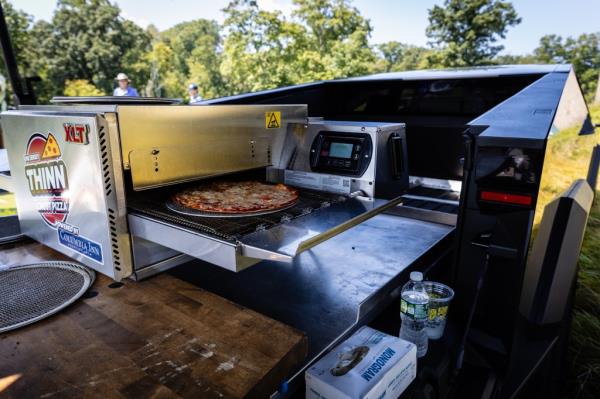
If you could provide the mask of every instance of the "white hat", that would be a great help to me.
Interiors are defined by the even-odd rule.
[[[125,73],[119,73],[115,79],[116,80],[118,81],[123,80],[127,80],[129,83],[129,79]]]

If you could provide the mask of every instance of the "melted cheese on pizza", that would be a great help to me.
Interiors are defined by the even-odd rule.
[[[201,186],[188,189],[173,196],[172,201],[181,206],[199,211],[226,213],[239,213],[275,210],[290,206],[298,200],[298,193],[296,189],[280,184],[274,185],[251,181],[249,182],[216,182]]]

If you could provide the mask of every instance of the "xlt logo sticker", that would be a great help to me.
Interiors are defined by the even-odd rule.
[[[89,142],[88,136],[89,132],[89,125],[85,124],[65,123],[63,125],[65,133],[65,142],[87,145]]]
[[[31,136],[28,142],[25,155],[25,174],[27,178],[29,189],[34,199],[38,211],[43,220],[52,228],[56,228],[58,223],[65,223],[69,210],[68,192],[68,178],[66,165],[62,160],[61,150],[55,137],[49,132],[46,138],[43,134],[36,133]]]

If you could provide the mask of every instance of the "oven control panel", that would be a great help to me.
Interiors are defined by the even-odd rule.
[[[310,152],[310,162],[311,170],[315,172],[324,172],[352,176],[361,176],[367,168],[372,158],[372,143],[370,135],[358,133],[351,133],[324,131],[320,131],[315,137],[312,144]]]

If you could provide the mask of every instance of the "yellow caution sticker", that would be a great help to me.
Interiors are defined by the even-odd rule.
[[[273,112],[266,112],[265,115],[265,125],[267,129],[280,128],[281,126],[281,114],[278,110]]]

